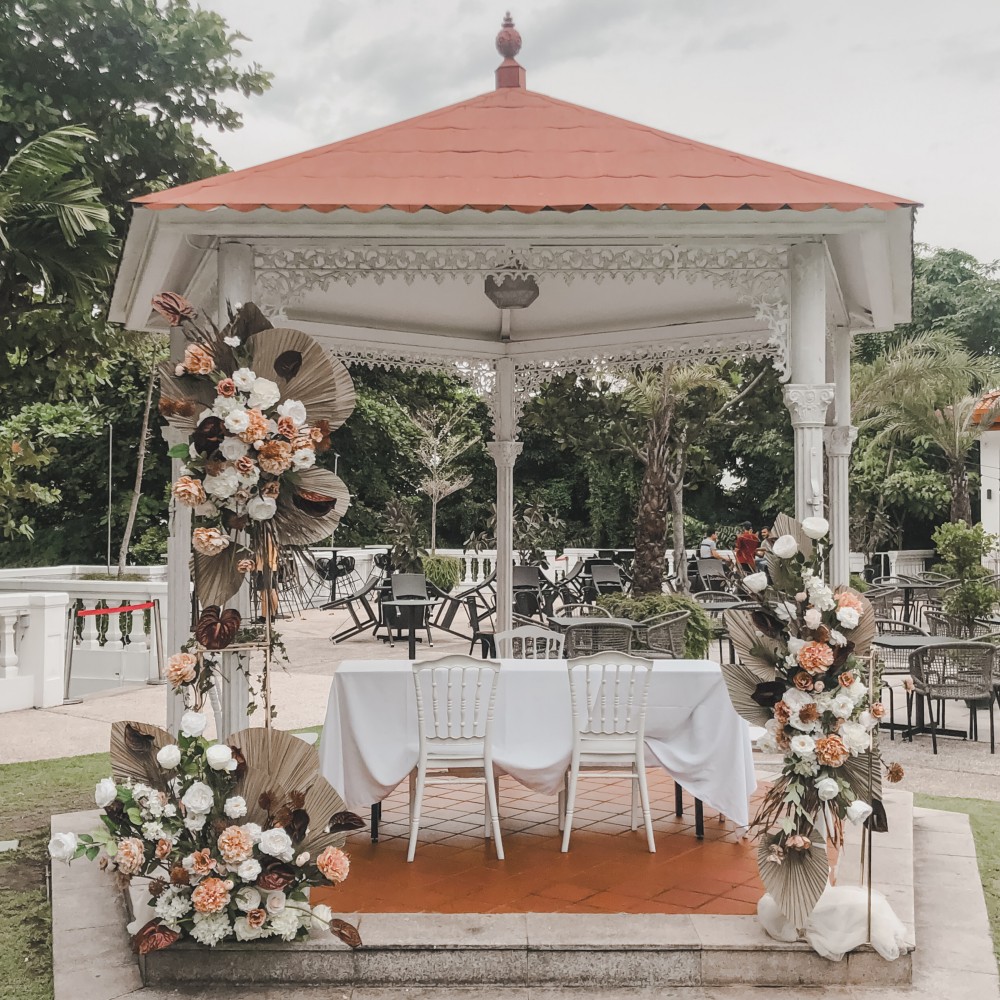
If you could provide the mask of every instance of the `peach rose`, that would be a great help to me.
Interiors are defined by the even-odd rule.
[[[838,608],[850,608],[861,614],[864,609],[862,598],[857,594],[851,591],[845,591],[836,596]]]
[[[234,466],[237,473],[244,476],[250,475],[253,471],[255,467],[255,462],[250,456],[244,455],[235,461]]]
[[[192,891],[191,898],[195,910],[201,913],[217,913],[225,909],[230,900],[230,892],[226,882],[216,877],[209,877],[202,882]]]
[[[226,828],[218,837],[218,847],[225,863],[230,866],[237,866],[251,857],[253,850],[253,840],[250,834],[240,826],[233,825]]]
[[[335,884],[339,884],[345,881],[348,876],[350,865],[349,856],[339,848],[327,847],[318,857],[316,861],[317,867],[326,879]]]
[[[177,653],[168,659],[166,674],[168,682],[175,687],[190,683],[195,679],[196,673],[197,657],[189,653]]]
[[[885,718],[887,711],[883,703],[879,702],[876,702],[870,705],[869,710],[872,716],[877,719]]]
[[[243,432],[239,434],[240,439],[249,444],[257,441],[265,437],[268,432],[268,422],[259,409],[247,409],[248,424],[247,427]]]
[[[211,856],[210,849],[206,848],[195,852],[191,856],[192,861],[191,865],[191,869],[195,874],[202,875],[206,875],[216,868],[217,862]]]
[[[246,914],[247,923],[251,928],[258,929],[266,922],[267,916],[267,911],[262,908],[257,908],[249,910]]]
[[[814,682],[811,676],[804,671],[799,671],[793,678],[793,683],[796,688],[803,691],[808,691],[813,690]]]
[[[839,685],[844,688],[849,688],[854,684],[855,680],[853,673],[846,671],[838,678]]]
[[[141,840],[134,837],[124,839],[118,843],[114,859],[118,870],[126,875],[134,875],[139,872],[145,860],[144,846]]]
[[[158,841],[155,851],[155,856],[157,860],[162,860],[169,856],[173,847],[171,839],[163,838]]]
[[[782,725],[787,725],[790,720],[790,710],[788,705],[783,700],[776,703],[773,710],[775,719]]]
[[[827,644],[816,642],[808,642],[798,652],[798,661],[805,671],[811,674],[821,674],[834,662],[834,652]]]
[[[832,767],[840,767],[848,758],[850,754],[841,737],[835,734],[819,738],[815,741],[815,751],[818,762],[822,765]]]
[[[219,554],[229,546],[230,539],[215,528],[207,528],[201,527],[194,529],[192,536],[192,545],[196,552],[208,556],[214,556]]]
[[[287,441],[273,440],[265,443],[258,452],[258,460],[262,470],[272,475],[280,475],[289,469],[291,464],[292,447]]]
[[[201,480],[182,474],[173,485],[172,492],[177,501],[187,506],[194,507],[198,506],[206,501],[207,497]]]
[[[786,839],[785,844],[786,848],[791,850],[808,851],[811,849],[812,843],[808,837],[798,834],[793,834]]]
[[[237,566],[237,572],[244,574],[252,572],[255,568],[255,564],[254,560],[245,558],[238,561]]]
[[[193,344],[186,347],[182,364],[185,371],[191,374],[200,375],[209,375],[213,370],[215,365],[213,356],[200,345]]]
[[[225,378],[220,380],[216,387],[218,395],[227,398],[235,397],[236,389],[235,382],[230,378]]]
[[[277,499],[280,493],[280,484],[274,480],[265,484],[260,490],[261,496],[266,498]]]
[[[298,432],[295,423],[290,417],[282,416],[277,421],[278,434],[290,441],[294,439]]]

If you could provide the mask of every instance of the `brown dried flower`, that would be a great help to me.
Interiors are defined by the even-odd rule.
[[[175,482],[172,489],[173,496],[182,504],[186,506],[195,507],[205,502],[206,494],[201,480],[182,474]]]
[[[887,766],[886,771],[886,777],[889,782],[894,783],[898,783],[904,778],[905,774],[904,768],[899,763],[895,762]]]

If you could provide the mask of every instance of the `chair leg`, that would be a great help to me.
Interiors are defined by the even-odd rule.
[[[565,829],[565,814],[567,793],[566,792],[566,777],[564,774],[564,781],[563,788],[558,792],[557,801],[557,814],[558,828],[561,833]]]
[[[926,707],[927,713],[931,723],[932,747],[934,756],[937,754],[937,728],[938,720],[935,719],[933,712],[933,700],[930,696],[925,696]],[[940,708],[939,713],[940,716]]]
[[[414,799],[411,806],[410,832],[407,857],[407,862],[413,862],[417,841],[423,796],[425,787],[426,769],[419,765],[416,778]]]
[[[489,807],[490,799],[487,787],[484,791],[484,839],[489,839],[491,835],[491,824],[490,819],[492,814]],[[495,777],[494,782],[495,800],[497,804],[497,814],[499,807],[499,777]],[[487,778],[486,785],[490,784]]]
[[[631,800],[630,823],[630,830],[635,831],[638,827],[638,811],[637,807],[638,791],[638,773],[634,771],[631,782]]]
[[[702,800],[695,798],[695,830],[697,839],[704,839],[704,817],[703,804]]]
[[[579,768],[579,761],[573,761],[569,772],[566,796],[566,806],[564,817],[563,839],[561,849],[562,853],[568,853],[572,826],[573,814],[575,806]]]
[[[995,726],[993,701],[991,697],[989,704],[990,728],[991,754],[995,754]]]
[[[674,786],[675,812],[675,816],[680,819],[683,815],[683,790],[679,783],[675,781]]]
[[[907,734],[909,742],[913,743],[913,724],[912,719],[914,695],[911,691],[906,691],[906,698],[907,726]]]
[[[498,805],[498,784],[495,775],[487,773],[486,777],[487,805],[492,828],[493,837],[496,853],[498,860],[504,860],[504,854],[499,820]]]
[[[649,852],[655,853],[656,849],[652,823],[646,772],[644,759],[637,755],[636,765],[637,773],[637,780],[642,811]]]
[[[414,768],[409,775],[409,812],[408,821],[412,824],[414,816],[414,806],[416,786],[416,769]]]
[[[891,684],[887,684],[886,686],[889,698],[889,709],[890,719],[889,724],[890,740],[894,742],[896,729],[894,702],[894,690]]]

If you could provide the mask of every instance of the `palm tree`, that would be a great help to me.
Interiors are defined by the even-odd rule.
[[[0,322],[9,329],[19,314],[39,309],[59,307],[67,303],[86,305],[107,286],[114,263],[114,245],[108,210],[100,201],[100,192],[87,174],[82,153],[87,143],[96,138],[90,130],[76,126],[64,126],[24,144],[0,170]]]
[[[930,332],[902,342],[868,364],[859,366],[855,372],[853,408],[856,421],[885,439],[913,441],[939,453],[946,466],[951,488],[950,521],[972,523],[968,463],[981,436],[1000,416],[1000,401],[982,406],[983,390],[993,387],[999,374],[995,360],[971,354],[954,334],[943,332]]]

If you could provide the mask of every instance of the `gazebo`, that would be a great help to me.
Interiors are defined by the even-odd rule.
[[[460,375],[474,384],[491,406],[497,482],[498,628],[510,627],[513,475],[519,451],[518,423],[523,401],[555,374],[728,356],[769,357],[780,372],[794,433],[796,516],[828,513],[832,524],[832,581],[849,582],[848,463],[855,432],[850,419],[850,346],[854,334],[887,330],[910,318],[912,236],[915,202],[729,152],[531,91],[517,57],[522,41],[508,14],[496,41],[503,59],[490,92],[418,117],[290,157],[138,198],[112,299],[110,319],[138,331],[165,331],[149,301],[160,290],[177,291],[196,304],[257,302],[275,323],[306,330],[346,364],[429,369]],[[177,649],[188,633],[189,508],[175,507],[170,516],[170,646]]]

